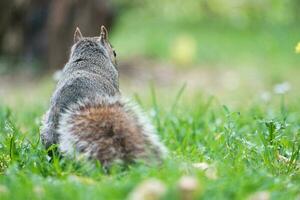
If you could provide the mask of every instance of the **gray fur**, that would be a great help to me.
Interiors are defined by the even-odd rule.
[[[119,89],[118,72],[115,65],[114,65],[109,51],[97,36],[93,38],[84,38],[73,45],[69,60],[64,67],[62,75],[58,83],[50,102],[50,107],[44,118],[43,125],[41,131],[41,136],[42,142],[45,146],[47,148],[53,144],[57,144],[59,136],[58,137],[57,130],[61,114],[66,110],[68,106],[84,99],[90,99],[97,95],[102,95],[113,96],[119,94]]]

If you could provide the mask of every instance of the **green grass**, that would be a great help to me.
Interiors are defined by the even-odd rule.
[[[225,21],[218,20],[200,20],[190,21],[165,19],[160,15],[149,16],[149,15],[134,11],[132,12],[127,12],[117,22],[112,34],[112,44],[117,47],[117,52],[120,57],[127,57],[144,56],[161,60],[167,60],[176,64],[176,60],[174,60],[173,51],[176,46],[177,39],[183,36],[189,37],[195,45],[195,54],[191,61],[191,65],[202,66],[207,65],[211,67],[226,68],[230,67],[241,68],[249,67],[253,65],[266,71],[275,70],[281,71],[288,68],[297,68],[300,61],[300,57],[295,54],[295,47],[299,40],[300,25],[294,24],[275,24],[259,22],[248,26],[240,26],[231,24]]]
[[[269,191],[273,199],[293,199],[300,194],[300,173],[299,165],[300,155],[299,106],[298,102],[288,96],[275,96],[269,104],[253,101],[251,105],[246,107],[240,106],[231,109],[221,104],[216,97],[206,98],[200,95],[187,99],[182,91],[173,97],[173,102],[166,104],[161,102],[153,88],[151,98],[140,100],[151,115],[152,120],[159,132],[161,137],[166,144],[170,152],[168,159],[160,166],[146,166],[142,164],[132,165],[125,169],[120,166],[114,166],[109,173],[105,173],[99,164],[95,162],[83,162],[55,157],[52,163],[48,161],[47,153],[40,143],[39,138],[39,128],[41,116],[46,107],[43,103],[36,104],[26,107],[15,107],[11,109],[4,106],[0,106],[0,198],[5,199],[123,199],[142,181],[153,177],[162,181],[168,187],[163,199],[179,199],[178,180],[186,174],[195,177],[200,183],[200,192],[196,198],[209,199],[242,199],[257,191]],[[194,168],[192,163],[205,162],[214,166],[217,174],[217,179],[209,179],[202,170]],[[284,156],[286,160],[280,159],[279,155]]]

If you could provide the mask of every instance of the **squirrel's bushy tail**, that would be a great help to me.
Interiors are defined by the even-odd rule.
[[[97,159],[104,165],[110,164],[112,161],[119,160],[126,162],[130,162],[136,159],[155,158],[160,160],[166,153],[165,147],[160,143],[156,134],[151,124],[147,121],[142,113],[128,102],[124,101],[118,97],[102,97],[97,99],[85,101],[72,106],[61,116],[61,122],[58,129],[59,139],[59,147],[62,152],[70,155],[74,155],[74,153],[80,153],[88,157]]]

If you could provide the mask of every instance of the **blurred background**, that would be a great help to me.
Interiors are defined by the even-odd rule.
[[[22,103],[48,102],[50,96],[55,83],[55,72],[63,67],[68,58],[70,48],[72,44],[75,27],[79,26],[84,36],[98,36],[100,27],[103,23],[109,30],[110,40],[117,52],[121,81],[121,87],[124,93],[132,94],[137,93],[147,98],[149,85],[154,85],[158,92],[165,96],[166,101],[181,88],[185,86],[187,95],[201,94],[217,96],[222,102],[231,104],[244,103],[250,98],[260,98],[264,101],[268,101],[272,96],[276,87],[281,86],[294,91],[299,84],[299,77],[300,55],[296,55],[295,48],[300,38],[300,0],[142,0],[24,0],[1,0],[0,5],[0,102],[11,105]]]

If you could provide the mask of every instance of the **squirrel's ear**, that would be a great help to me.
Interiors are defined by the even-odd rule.
[[[102,25],[101,28],[100,36],[100,40],[107,40],[108,38],[108,32],[104,25]]]
[[[78,42],[79,40],[83,38],[82,34],[79,28],[77,27],[74,34],[74,43]]]

